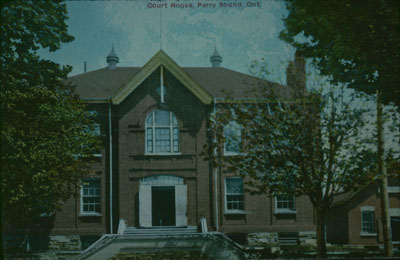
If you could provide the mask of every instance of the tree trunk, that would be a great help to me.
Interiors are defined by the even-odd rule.
[[[377,91],[377,127],[378,149],[378,173],[381,177],[380,190],[381,205],[382,219],[382,226],[384,246],[385,256],[388,257],[392,257],[393,255],[392,244],[390,232],[390,220],[388,212],[389,210],[388,194],[387,187],[387,178],[386,167],[384,157],[384,146],[383,129],[382,106],[381,102],[380,91]]]
[[[322,258],[326,257],[327,252],[326,248],[325,231],[325,223],[326,209],[317,207],[316,210],[316,223],[317,243],[317,258]]]
[[[6,224],[5,214],[4,210],[2,210],[1,217],[1,233],[2,237],[1,240],[1,244],[0,251],[2,252],[1,255],[2,259],[5,259],[6,244],[5,240],[6,236],[6,230],[7,222]]]

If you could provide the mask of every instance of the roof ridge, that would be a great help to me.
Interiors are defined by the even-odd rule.
[[[288,86],[279,83],[270,81],[266,79],[263,79],[253,75],[251,75],[241,72],[231,69],[224,67],[182,67],[183,69],[190,68],[197,69],[197,68],[201,69],[216,70],[225,70],[236,73],[252,78],[252,79],[264,81],[270,83],[279,85],[284,86]]]

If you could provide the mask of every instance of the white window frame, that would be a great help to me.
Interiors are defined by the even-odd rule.
[[[146,116],[145,123],[145,155],[179,155],[181,154],[180,149],[180,134],[179,123],[174,113],[170,111],[163,109],[158,109],[160,110],[155,110],[151,112]],[[156,129],[158,128],[168,128],[170,133],[169,132],[170,148],[170,152],[156,152]],[[159,111],[165,111],[169,113],[169,125],[156,125],[155,120],[155,114]],[[151,128],[152,130],[152,151],[149,151],[148,142],[148,129]],[[178,138],[174,140],[174,129],[178,129]],[[174,141],[178,142],[177,149],[178,147],[178,151],[174,151]],[[152,124],[150,125],[147,123],[150,116],[152,116]],[[173,125],[173,118],[175,118],[177,125]]]
[[[94,179],[84,179],[81,181],[80,198],[80,216],[101,216],[102,207],[101,202],[101,179],[97,178],[92,178]],[[92,197],[99,198],[99,202],[98,203],[100,208],[99,212],[95,211],[84,211],[84,201],[83,203],[84,197]],[[98,182],[99,186],[99,190],[98,195],[90,196],[84,195],[84,182]],[[95,205],[97,204],[96,202]]]
[[[296,214],[296,199],[294,195],[276,195],[275,198],[275,214]],[[285,202],[289,204],[292,199],[293,203],[293,208],[279,208],[278,206],[278,202],[283,201],[281,202]],[[278,197],[287,198],[278,200]]]
[[[360,235],[363,236],[375,236],[377,235],[376,231],[375,220],[375,207],[373,206],[362,206],[361,208],[360,206],[361,214],[361,231]],[[373,216],[372,223],[372,232],[370,231],[364,231],[364,222],[367,222],[365,221],[364,220],[364,213],[366,213],[367,212],[372,213],[372,218]]]
[[[242,193],[228,193],[227,184],[227,179],[241,179],[242,181],[242,186],[245,186],[244,185],[243,182],[243,178],[239,177],[226,177],[224,181],[224,193],[225,191],[224,198],[224,202],[225,214],[242,214],[246,213],[245,210],[245,204],[244,191],[244,187],[243,187],[242,188]],[[228,195],[239,195],[243,196],[243,202],[242,200],[243,208],[243,209],[228,209]],[[240,202],[239,199],[238,201]]]
[[[235,121],[233,120],[224,126],[223,132],[224,140],[225,138],[224,145],[224,155],[227,156],[234,156],[239,155],[241,154],[242,138],[242,126]],[[229,127],[231,131],[231,132],[236,134],[234,138],[236,140],[230,140],[233,141],[238,142],[237,145],[239,149],[238,151],[233,151],[227,150],[227,143],[229,140],[227,139],[226,132]]]

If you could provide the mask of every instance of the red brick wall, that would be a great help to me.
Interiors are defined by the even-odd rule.
[[[137,90],[138,94],[134,91],[119,107],[119,113],[118,128],[119,140],[118,144],[119,148],[119,203],[119,217],[127,220],[129,226],[138,226],[138,198],[139,180],[145,177],[162,174],[174,175],[183,178],[187,186],[188,196],[188,225],[197,225],[200,217],[206,217],[210,224],[210,191],[209,168],[208,163],[204,161],[199,155],[206,140],[206,121],[204,116],[197,129],[186,125],[187,117],[196,116],[192,114],[183,115],[176,110],[177,104],[172,105],[167,98],[164,109],[173,112],[177,118],[179,126],[180,134],[179,138],[181,155],[168,155],[164,156],[156,155],[145,155],[145,120],[148,114],[156,109],[160,109],[159,100],[150,93],[156,78],[154,75],[143,83],[141,87]],[[198,107],[199,114],[203,114],[207,108],[206,106]],[[175,83],[177,88],[184,88],[179,83]],[[189,101],[185,100],[181,100],[182,104]]]
[[[256,232],[288,232],[311,231],[315,231],[315,223],[313,206],[307,196],[300,196],[295,198],[296,212],[295,214],[275,214],[275,198],[266,194],[260,195],[252,195],[249,193],[245,192],[244,197],[244,208],[245,214],[227,214],[224,212],[225,206],[225,178],[235,176],[235,174],[229,173],[224,173],[220,175],[220,190],[219,194],[220,200],[220,207],[221,231],[229,233],[230,232],[241,232],[245,233]]]
[[[349,243],[351,244],[374,245],[378,244],[383,243],[382,230],[382,223],[380,199],[380,195],[378,192],[378,185],[374,184],[369,186],[368,188],[358,194],[348,202],[348,208],[349,230],[348,229]],[[377,236],[370,237],[361,235],[362,226],[361,221],[361,206],[373,206],[375,209],[375,229]],[[389,208],[400,208],[400,193],[389,193]]]
[[[180,131],[180,155],[157,156],[153,155],[145,155],[145,119],[149,112],[161,108],[157,95],[153,92],[158,83],[157,70],[135,90],[119,105],[114,107],[113,114],[113,172],[115,184],[114,191],[114,206],[117,210],[113,217],[116,224],[121,217],[127,221],[128,226],[138,226],[138,196],[139,180],[144,177],[161,174],[169,174],[182,177],[188,189],[188,225],[197,225],[200,217],[206,217],[209,226],[215,225],[214,182],[210,165],[200,155],[207,141],[207,116],[212,108],[201,104],[199,100],[166,71],[165,82],[167,87],[166,102],[162,108],[173,112],[178,119]],[[274,199],[264,195],[255,195],[245,194],[245,215],[224,215],[224,178],[228,175],[220,172],[218,180],[219,219],[220,231],[229,232],[247,232],[310,231],[315,230],[314,209],[306,196],[296,197],[296,214],[290,215],[274,215]],[[109,154],[104,148],[102,157],[97,167],[102,177],[102,216],[88,224],[88,219],[77,217],[79,212],[79,201],[71,199],[66,203],[64,211],[56,218],[56,229],[60,232],[95,232],[104,233],[109,221],[105,211],[109,205],[108,196],[108,167],[107,162]],[[105,136],[105,147],[108,148],[108,127],[107,114],[108,104],[101,107],[103,118],[100,125]]]
[[[106,191],[106,186],[108,181],[106,177],[108,170],[107,166],[108,154],[107,150],[108,144],[107,140],[108,130],[108,110],[106,104],[91,104],[88,109],[91,110],[96,110],[98,113],[97,121],[100,125],[101,136],[103,143],[103,147],[101,151],[102,155],[101,157],[94,157],[95,162],[92,167],[93,173],[93,177],[100,179],[101,185],[101,216],[90,217],[86,216],[80,216],[80,189],[76,191],[77,196],[69,198],[64,204],[61,211],[57,212],[55,219],[54,226],[51,233],[53,235],[65,235],[69,234],[90,235],[100,235],[106,233],[107,221],[107,204],[108,199]]]

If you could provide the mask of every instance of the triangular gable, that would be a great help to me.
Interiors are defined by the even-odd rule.
[[[155,54],[130,81],[117,91],[117,92],[112,98],[113,104],[119,104],[130,94],[146,79],[159,67],[162,66],[165,68],[175,77],[186,87],[204,104],[211,104],[212,100],[212,96],[201,86],[197,83],[185,72],[180,68],[178,64],[173,61],[166,53],[161,50]]]

